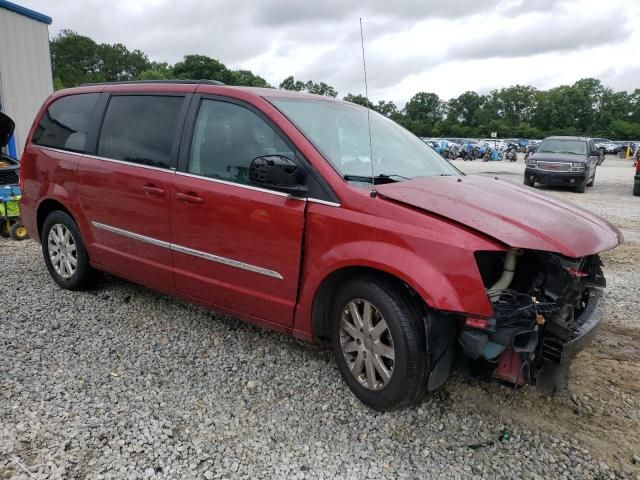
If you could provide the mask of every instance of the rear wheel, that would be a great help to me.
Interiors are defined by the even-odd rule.
[[[67,213],[60,211],[54,211],[47,216],[44,223],[42,233],[42,249],[46,265],[54,281],[63,288],[71,290],[79,290],[87,288],[93,285],[99,277],[99,273],[90,266],[88,254],[79,230],[75,222]]]
[[[389,410],[408,406],[420,402],[427,393],[427,381],[430,370],[430,362],[424,325],[420,310],[406,292],[394,284],[382,278],[372,277],[360,277],[347,283],[336,296],[332,316],[332,347],[338,367],[345,381],[357,398],[370,407],[379,410]]]

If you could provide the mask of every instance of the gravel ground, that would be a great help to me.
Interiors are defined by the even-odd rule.
[[[0,240],[0,267],[3,281],[0,325],[0,479],[251,478],[640,478],[639,310],[634,296],[640,273],[640,198],[631,197],[632,174],[629,164],[609,158],[597,174],[596,186],[584,196],[554,189],[547,193],[590,207],[623,228],[628,244],[603,256],[610,285],[606,324],[595,344],[576,359],[572,384],[574,398],[545,399],[528,387],[516,393],[502,385],[482,383],[456,373],[444,387],[416,408],[383,414],[368,410],[353,397],[340,377],[329,351],[198,308],[107,275],[95,291],[76,293],[59,290],[48,277],[37,243]],[[456,162],[464,171],[495,175],[520,184],[523,166],[519,163]],[[498,441],[505,429],[511,437]]]

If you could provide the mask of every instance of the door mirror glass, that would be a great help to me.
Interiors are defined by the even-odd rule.
[[[307,188],[298,181],[298,167],[294,161],[287,157],[279,155],[268,155],[254,158],[251,163],[249,175],[250,179],[253,184],[281,191],[296,196],[305,196],[307,193]]]
[[[14,131],[15,124],[11,118],[4,114],[5,113],[0,112],[0,147],[4,147],[8,145],[10,139]]]

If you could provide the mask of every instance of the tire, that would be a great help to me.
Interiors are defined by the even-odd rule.
[[[636,196],[640,196],[640,181],[635,181],[633,191],[633,195]]]
[[[46,217],[42,231],[42,250],[47,268],[54,281],[62,288],[70,290],[82,290],[93,286],[99,278],[99,272],[90,266],[89,257],[80,232],[74,220],[66,213],[62,211],[54,211]],[[55,253],[54,246],[58,251],[65,247],[62,260],[54,266],[51,256]],[[75,259],[75,269],[69,270],[69,264],[72,268]],[[62,239],[56,244],[56,238]],[[64,238],[70,239],[65,244]],[[55,226],[55,232],[51,233]]]
[[[586,191],[586,183],[582,183],[584,184],[574,187],[574,189],[576,193],[585,193]]]
[[[525,184],[523,185],[530,187],[534,187],[535,185],[535,181],[527,180],[525,179],[523,183]]]
[[[10,236],[10,231],[11,225],[9,220],[3,219],[5,220],[0,220],[0,237],[5,238],[9,238]]]
[[[10,236],[13,240],[17,241],[21,241],[29,238],[27,231],[23,224],[21,222],[17,222],[11,226],[10,232]]]
[[[594,175],[591,179],[586,185],[588,187],[593,187],[595,182],[595,173]]]
[[[336,296],[332,310],[331,327],[331,340],[333,352],[341,375],[356,397],[370,408],[382,411],[403,408],[420,402],[426,395],[431,362],[421,310],[405,291],[383,278],[375,277],[358,277],[345,284]],[[367,335],[365,306],[367,301],[371,307],[368,324],[373,327],[369,331],[373,332],[386,321],[386,328],[381,336]],[[355,307],[361,318],[359,331],[358,322],[353,313]],[[359,370],[359,378],[353,373],[349,365]],[[393,354],[393,358],[383,354],[381,348]],[[381,373],[384,369],[388,375],[387,381]],[[373,373],[373,383],[370,375],[369,370]],[[376,363],[384,368],[375,367]]]

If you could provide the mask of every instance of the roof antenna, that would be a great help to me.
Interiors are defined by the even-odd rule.
[[[372,144],[371,129],[370,114],[367,79],[365,55],[363,33],[362,18],[360,18],[360,27],[361,39],[362,55],[364,76],[365,90],[365,97],[367,101],[367,117],[368,125],[369,143],[370,151],[371,173],[371,188],[370,195],[372,198],[376,198],[377,193],[375,189],[375,184],[374,165]]]

